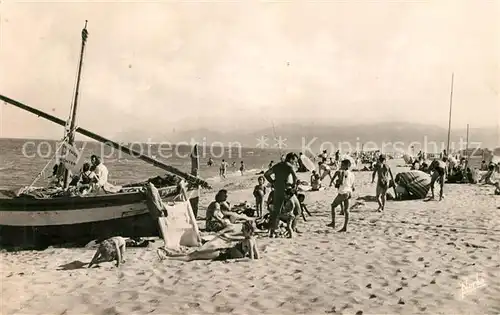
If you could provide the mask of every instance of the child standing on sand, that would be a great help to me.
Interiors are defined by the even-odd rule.
[[[335,226],[335,208],[340,205],[343,211],[344,215],[344,224],[342,228],[339,232],[346,232],[349,219],[349,200],[352,196],[352,194],[355,190],[354,184],[355,180],[355,176],[349,169],[351,164],[350,160],[346,159],[341,162],[341,166],[339,170],[335,172],[331,182],[332,184],[336,178],[338,178],[336,182],[335,186],[338,190],[338,194],[334,200],[331,205],[331,209],[332,221],[328,226],[334,228]]]
[[[264,197],[266,193],[265,180],[263,176],[259,176],[258,179],[258,185],[255,186],[253,193],[256,203],[256,207],[257,217],[261,217],[263,215],[264,201]]]
[[[240,167],[239,171],[240,170],[242,176],[244,174],[245,166],[243,161],[241,161]]]

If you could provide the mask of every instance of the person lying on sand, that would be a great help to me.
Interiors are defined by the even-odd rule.
[[[349,200],[352,196],[352,194],[355,190],[354,184],[355,180],[355,176],[349,169],[351,164],[350,160],[346,159],[341,162],[341,166],[339,170],[335,173],[332,179],[332,183],[338,177],[335,186],[338,190],[338,193],[331,205],[332,222],[326,226],[334,228],[335,226],[335,208],[340,205],[343,209],[344,217],[344,225],[339,232],[346,232],[349,219]]]
[[[385,209],[386,197],[387,191],[391,182],[394,182],[393,174],[390,168],[386,162],[386,156],[383,154],[379,156],[379,160],[374,169],[372,176],[372,182],[374,184],[375,176],[377,176],[376,196],[379,207],[377,211],[381,212]]]
[[[255,237],[255,229],[253,222],[245,221],[242,226],[241,235],[237,235],[231,234],[229,230],[223,230],[215,237],[227,242],[238,241],[234,246],[227,248],[222,248],[216,245],[210,246],[210,242],[204,245],[199,249],[187,254],[170,253],[166,250],[162,248],[158,249],[158,254],[161,260],[162,259],[182,260],[187,262],[195,260],[205,260],[222,261],[230,259],[238,259],[248,257],[251,259],[259,259],[260,257]]]
[[[431,192],[431,197],[429,200],[435,200],[434,187],[435,183],[438,179],[440,186],[440,191],[439,195],[440,195],[439,199],[440,201],[444,198],[443,193],[444,188],[445,176],[448,171],[446,162],[448,158],[444,156],[442,160],[436,159],[431,163],[427,171],[432,174],[430,186]]]
[[[253,220],[245,215],[241,215],[230,211],[230,206],[227,200],[227,190],[223,189],[216,194],[215,199],[207,208],[206,221],[206,230],[209,232],[218,232],[230,226],[238,220]]]

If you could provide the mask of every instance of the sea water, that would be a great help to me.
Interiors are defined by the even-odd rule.
[[[36,186],[44,186],[52,172],[54,162],[53,157],[59,142],[48,140],[4,139],[0,139],[0,188],[16,188],[29,185],[42,170],[47,165],[44,173]],[[246,174],[254,174],[267,168],[270,161],[278,162],[280,158],[279,150],[248,148],[208,148],[200,147],[200,176],[205,179],[213,179],[218,177],[220,164],[223,158],[229,164],[226,177],[240,176],[240,162],[244,161]],[[120,185],[144,180],[151,177],[165,174],[163,170],[122,152],[95,142],[77,142],[76,146],[81,150],[80,166],[85,162],[89,162],[92,154],[102,156],[103,162],[109,169],[109,181],[115,184]],[[134,144],[132,149],[143,152],[169,165],[189,173],[191,169],[191,160],[190,155],[191,147],[185,146],[162,148],[158,145]],[[211,156],[214,164],[209,167],[207,163]]]

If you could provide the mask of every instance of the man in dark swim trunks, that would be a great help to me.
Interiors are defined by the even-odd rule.
[[[447,158],[448,157],[443,157],[442,160],[437,159],[432,162],[428,169],[428,172],[432,174],[430,186],[431,190],[431,196],[430,200],[434,200],[435,198],[434,189],[434,185],[437,180],[439,180],[440,188],[440,196],[439,198],[440,202],[443,198],[443,192],[444,188],[445,176],[447,174],[448,170],[447,163],[446,164]]]
[[[291,186],[294,186],[298,179],[294,169],[298,159],[297,155],[293,153],[288,153],[286,156],[284,161],[276,164],[265,172],[264,176],[268,182],[272,184],[274,188],[273,195],[273,208],[270,212],[271,220],[270,237],[274,237],[276,229],[278,228],[280,210],[285,199],[285,189]],[[289,177],[291,177],[291,182],[289,182]],[[274,180],[272,176],[274,173]]]

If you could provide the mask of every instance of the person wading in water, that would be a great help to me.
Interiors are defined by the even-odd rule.
[[[298,179],[294,168],[299,157],[293,153],[288,153],[283,161],[275,165],[265,172],[264,176],[267,181],[271,183],[274,188],[273,195],[273,207],[270,213],[270,237],[275,237],[275,233],[278,228],[280,211],[281,208],[285,199],[285,192],[288,187],[294,186]]]

